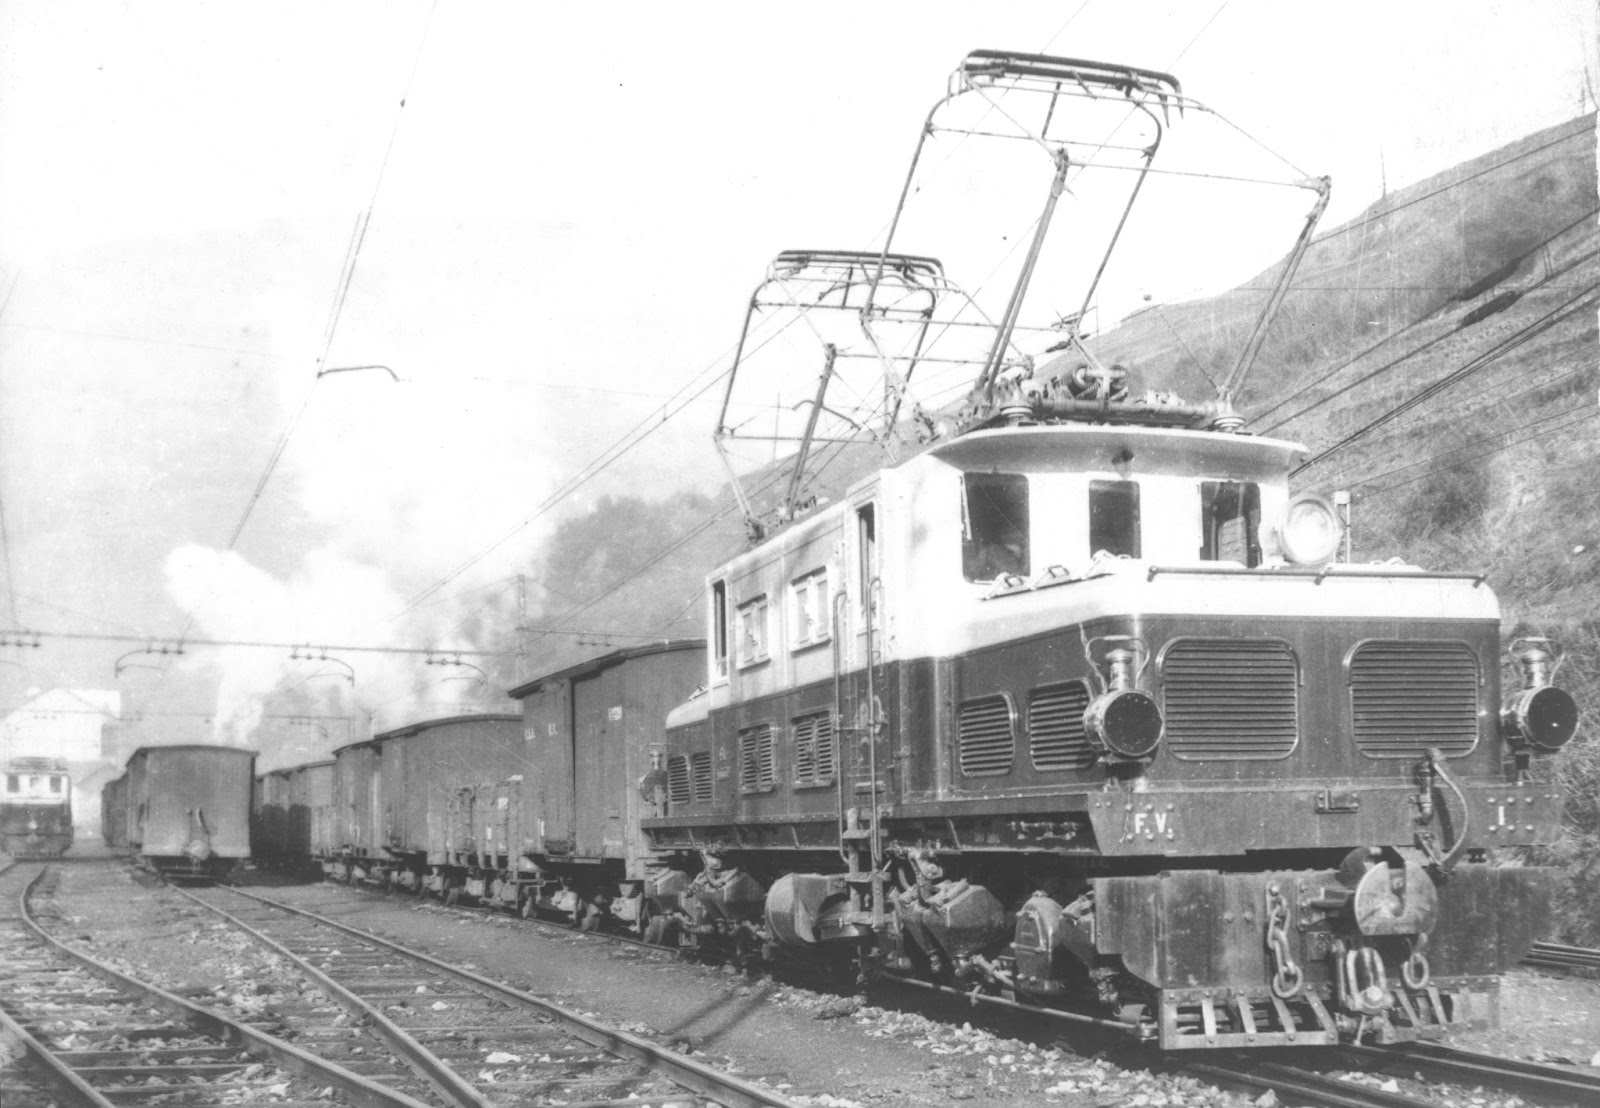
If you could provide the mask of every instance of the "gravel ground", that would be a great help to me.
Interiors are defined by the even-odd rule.
[[[1250,1103],[1186,1079],[1131,1070],[1043,1043],[1003,1038],[981,1028],[873,1006],[860,1007],[852,1000],[684,963],[646,951],[528,927],[507,917],[460,912],[405,898],[381,898],[325,884],[274,888],[270,895],[327,914],[682,1049],[823,1108],[879,1108],[972,1101],[1094,1108],[1173,1108]],[[181,913],[189,907],[169,890],[143,887],[120,868],[65,867],[58,908],[71,919],[71,934],[93,935],[91,950],[159,972],[193,996],[208,993],[237,1009],[268,1004],[289,987],[275,961],[213,924]],[[1466,1048],[1573,1065],[1600,1061],[1600,983],[1518,971],[1507,979],[1502,1001],[1503,1031],[1466,1038]],[[1495,1100],[1478,1096],[1455,1101],[1465,1105],[1493,1105]]]

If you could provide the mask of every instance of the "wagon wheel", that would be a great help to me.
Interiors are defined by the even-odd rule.
[[[647,944],[675,949],[678,945],[676,921],[669,915],[657,913],[650,916],[643,931],[643,941]]]

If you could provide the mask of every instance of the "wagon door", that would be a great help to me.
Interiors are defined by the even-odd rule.
[[[538,760],[539,810],[537,816],[542,825],[543,850],[551,854],[565,854],[571,852],[574,837],[573,768],[573,736],[574,714],[573,697],[570,682],[558,681],[553,683],[546,694],[547,700],[535,744],[540,753]]]
[[[576,837],[575,854],[586,859],[622,855],[624,849],[622,807],[625,788],[625,719],[623,667],[612,667],[574,683]]]

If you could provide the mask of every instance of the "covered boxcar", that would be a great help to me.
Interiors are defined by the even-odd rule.
[[[312,846],[329,877],[389,884],[451,900],[463,895],[523,913],[551,910],[592,928],[609,914],[642,931],[658,881],[679,882],[682,874],[658,872],[654,855],[638,830],[641,817],[667,813],[667,755],[662,726],[670,707],[688,696],[703,678],[705,655],[702,640],[666,642],[607,654],[529,681],[510,693],[524,705],[522,715],[484,714],[421,722],[392,730],[334,752],[330,841]]]
[[[27,757],[13,759],[7,766],[0,798],[0,851],[15,857],[53,857],[65,853],[73,843],[71,783],[65,764],[54,759]]]
[[[107,783],[103,788],[101,796],[102,826],[102,836],[107,846],[117,848],[127,846],[127,800],[128,778],[125,771],[121,776]]]
[[[331,823],[328,850],[322,857],[324,869],[329,875],[346,879],[366,877],[370,869],[388,856],[377,847],[381,836],[374,813],[382,809],[378,798],[383,782],[380,759],[380,741],[375,737],[334,750]]]
[[[240,748],[202,745],[177,745],[140,748],[129,759],[127,781],[128,842],[149,865],[171,876],[218,877],[250,857],[250,819],[255,751]]]
[[[327,841],[326,829],[319,835],[318,823],[328,821],[332,806],[333,760],[327,760],[305,765],[281,768],[257,775],[251,835],[252,853],[258,862],[276,869],[292,870],[305,866],[312,857],[314,841]]]
[[[663,724],[671,707],[687,698],[705,678],[705,642],[697,639],[672,641],[616,651],[535,679],[510,691],[523,702],[522,777],[475,800],[474,810],[500,817],[518,845],[515,869],[493,854],[482,857],[478,871],[486,876],[497,865],[503,876],[491,893],[499,901],[528,912],[536,908],[557,910],[590,927],[607,915],[643,931],[657,895],[682,876],[656,866],[656,856],[639,830],[642,817],[667,814],[667,758]],[[479,819],[486,830],[494,821]]]
[[[520,742],[520,716],[488,713],[419,722],[385,732],[335,751],[330,789],[333,799],[330,839],[316,851],[328,875],[343,879],[393,884],[418,892],[431,890],[444,895],[466,884],[459,874],[451,880],[449,823],[458,795],[482,782],[498,782],[515,771]]]

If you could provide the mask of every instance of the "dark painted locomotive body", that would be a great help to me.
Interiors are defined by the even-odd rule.
[[[711,579],[711,691],[675,712],[668,733],[669,814],[643,823],[655,845],[706,876],[680,902],[690,943],[819,957],[864,954],[871,968],[1037,1004],[1078,1007],[1172,1048],[1415,1038],[1494,1018],[1497,978],[1535,939],[1548,899],[1542,870],[1488,864],[1488,849],[1551,841],[1563,800],[1540,771],[1537,727],[1515,709],[1502,721],[1500,613],[1482,579],[1394,565],[1294,564],[1284,556],[1291,444],[1212,431],[1120,426],[1109,423],[986,429],[932,448],[723,567]],[[1518,701],[1565,696],[1545,686],[1536,659]]]
[[[26,757],[11,759],[0,782],[0,853],[21,858],[55,857],[63,854],[73,845],[72,783],[65,764],[54,759]]]

